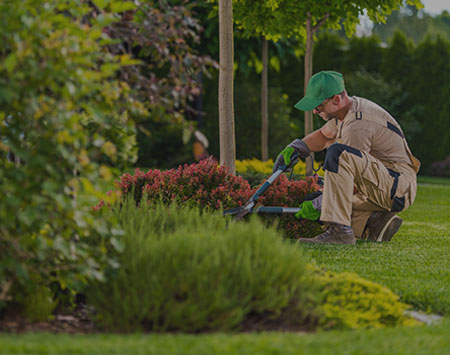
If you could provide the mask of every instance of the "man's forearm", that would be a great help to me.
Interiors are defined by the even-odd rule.
[[[335,141],[335,139],[331,139],[324,136],[320,129],[311,133],[302,139],[311,151],[312,152],[317,152],[325,149]]]

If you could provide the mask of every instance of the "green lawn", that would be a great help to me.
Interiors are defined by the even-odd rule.
[[[308,245],[302,246],[314,261],[336,271],[354,271],[363,277],[380,283],[388,287],[401,296],[404,301],[413,305],[417,308],[450,316],[450,179],[436,179],[437,184],[433,184],[433,179],[428,178],[425,184],[419,183],[418,194],[414,205],[400,215],[405,220],[400,230],[394,237],[390,243],[381,243],[359,242],[356,246],[322,246]]]
[[[390,243],[378,244],[361,242],[354,246],[299,246],[317,263],[338,271],[353,271],[364,277],[389,287],[401,296],[404,301],[413,305],[417,308],[443,314],[445,319],[435,325],[410,328],[373,329],[369,330],[320,332],[315,334],[287,333],[217,334],[187,335],[180,334],[86,335],[54,335],[48,334],[0,335],[0,354],[7,354],[335,354],[450,354],[450,179],[422,178],[420,182],[417,200],[413,207],[401,214],[405,224]]]
[[[180,334],[176,335],[143,335],[139,334],[127,335],[79,335],[75,336],[65,335],[33,334],[18,336],[0,335],[0,354],[122,354],[126,355],[137,354],[190,354],[194,355],[225,354],[328,354],[397,354],[438,355],[450,353],[450,337],[448,337],[450,326],[450,318],[440,324],[426,327],[383,329],[340,332],[336,331],[313,334],[279,333],[227,334],[191,335]]]

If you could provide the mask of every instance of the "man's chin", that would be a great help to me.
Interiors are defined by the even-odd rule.
[[[334,117],[327,115],[325,117],[321,115],[319,115],[323,120],[327,122],[328,121],[334,118]]]

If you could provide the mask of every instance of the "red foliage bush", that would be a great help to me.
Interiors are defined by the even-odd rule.
[[[288,179],[285,175],[281,175],[264,194],[260,199],[262,204],[266,206],[298,207],[305,199],[307,195],[321,189],[317,182],[317,178],[308,177],[304,180],[297,181]],[[290,213],[279,217],[278,227],[284,231],[285,236],[295,239],[302,237],[313,237],[321,232],[321,227],[319,223],[306,220],[300,220]],[[264,219],[268,221],[273,220],[273,216],[265,216]]]
[[[181,166],[176,169],[172,169],[163,171],[159,170],[149,170],[146,174],[137,169],[135,171],[135,175],[125,174],[120,178],[119,185],[124,197],[134,191],[134,199],[139,203],[145,193],[149,200],[154,201],[159,200],[165,203],[169,203],[174,202],[183,203],[187,202],[192,203],[202,208],[207,208],[218,209],[222,207],[225,209],[242,206],[250,197],[252,193],[250,186],[246,180],[242,178],[228,173],[226,167],[219,167],[217,163],[212,157],[195,164]]]
[[[122,175],[118,183],[123,197],[133,193],[135,201],[139,203],[144,197],[150,201],[161,201],[168,204],[173,202],[194,204],[202,209],[228,209],[243,206],[256,190],[251,188],[249,184],[244,178],[230,174],[225,167],[220,167],[212,157],[195,164],[181,166],[176,169],[164,170],[150,170],[146,173],[136,169],[134,175],[126,174]],[[305,196],[319,189],[315,178],[308,178],[304,181],[289,181],[283,174],[273,184],[260,199],[261,203],[268,206],[274,206],[297,207],[304,200]],[[291,238],[307,237],[316,235],[320,230],[320,225],[310,221],[299,221],[292,215],[284,215],[280,217],[278,226],[284,231],[285,235]],[[271,224],[274,220],[274,215],[263,217],[266,222]],[[99,209],[104,205],[103,200],[93,209]]]

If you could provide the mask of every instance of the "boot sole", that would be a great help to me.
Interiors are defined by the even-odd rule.
[[[379,242],[389,242],[392,238],[398,231],[403,221],[400,217],[394,215],[385,225],[383,229],[381,231],[376,241]]]
[[[336,241],[326,242],[314,240],[314,238],[301,238],[297,240],[297,243],[316,244],[324,244],[347,245],[352,245],[356,244],[356,240],[354,237],[352,240],[344,241]]]

